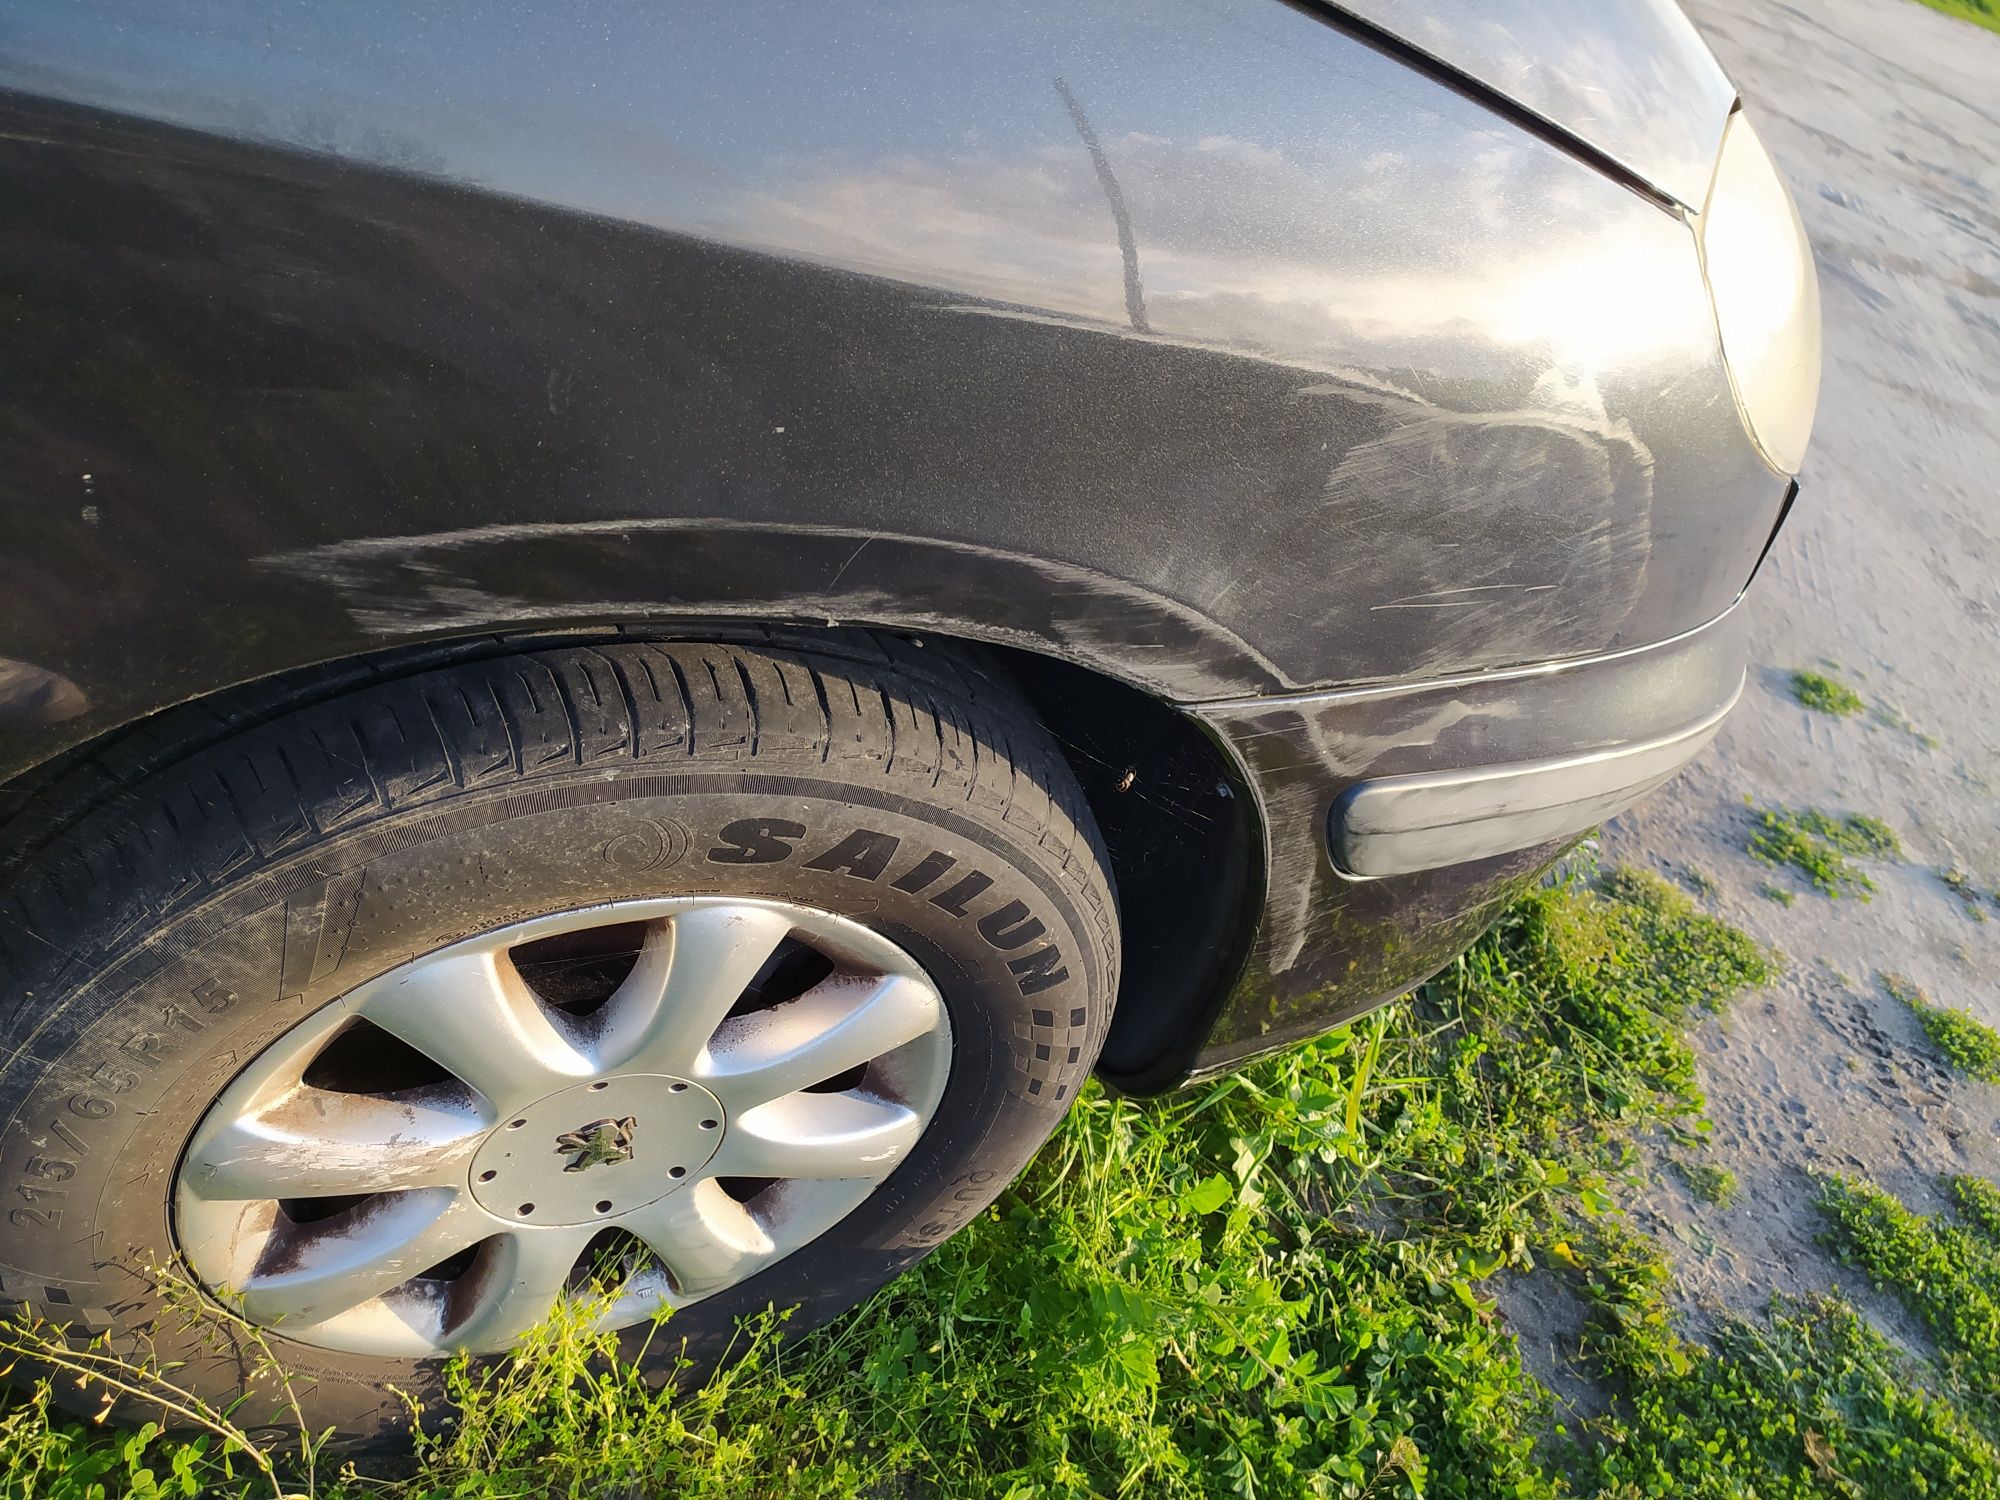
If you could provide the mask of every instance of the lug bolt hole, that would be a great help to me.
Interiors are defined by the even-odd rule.
[[[526,1216],[530,1215],[534,1212],[535,1206],[532,1202],[521,1204],[517,1212],[522,1216]]]
[[[507,1128],[511,1130],[523,1128],[527,1123],[526,1118],[518,1118],[513,1120],[508,1124]]]
[[[478,1180],[483,1183],[491,1182],[498,1176],[497,1171],[490,1169],[480,1172]]]
[[[601,1214],[610,1212],[613,1206],[612,1200],[601,1200],[596,1205],[596,1211]]]
[[[608,1081],[602,1080],[589,1084],[589,1090],[595,1092],[600,1092],[608,1088]]]
[[[670,1092],[677,1093],[686,1091],[688,1085],[682,1082],[675,1082],[670,1087]]]
[[[711,1118],[701,1121],[701,1128],[705,1130],[712,1130],[718,1128],[719,1124],[717,1120]]]
[[[687,1169],[682,1166],[675,1166],[669,1170],[669,1176],[675,1179],[683,1178],[686,1174]]]

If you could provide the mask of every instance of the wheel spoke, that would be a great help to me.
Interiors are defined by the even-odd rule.
[[[663,1261],[676,1293],[681,1298],[693,1298],[742,1280],[780,1252],[769,1236],[744,1207],[712,1180],[704,1180],[662,1199],[623,1220],[620,1226],[640,1238]]]
[[[873,1060],[937,1027],[942,1005],[934,989],[920,980],[898,975],[884,978],[836,976],[790,1002],[727,1021],[714,1034],[700,1080],[737,1113],[833,1077]]]
[[[590,1279],[590,1314],[607,1329],[738,1286],[837,1226],[911,1155],[939,1103],[952,1067],[952,1026],[941,996],[916,959],[888,937],[839,915],[752,896],[690,895],[611,902],[546,913],[448,943],[298,1015],[229,1082],[205,1113],[174,1177],[174,1232],[200,1282],[237,1302],[251,1322],[320,1348],[396,1359],[507,1351],[562,1308],[594,1243],[614,1259]]]
[[[732,1119],[726,1139],[707,1169],[711,1175],[759,1178],[842,1178],[880,1180],[906,1156],[922,1131],[923,1122],[916,1112],[898,1104],[855,1093],[796,1093],[758,1107]]]
[[[279,1228],[262,1258],[275,1268],[252,1272],[239,1287],[245,1315],[260,1323],[311,1324],[321,1322],[388,1292],[490,1233],[492,1221],[450,1189],[429,1188],[380,1196],[337,1218],[319,1223]]]
[[[501,948],[481,947],[450,950],[386,976],[358,990],[349,1002],[358,1013],[457,1075],[503,1113],[594,1071],[594,1061],[579,1048],[554,1014],[540,1003]]]
[[[733,904],[690,910],[671,919],[664,944],[650,936],[633,971],[605,1008],[606,1018],[598,1046],[607,1066],[630,1072],[691,1075],[712,1035],[762,966],[793,929],[791,918],[760,906]]]
[[[476,1279],[470,1289],[472,1305],[448,1334],[451,1346],[477,1351],[505,1350],[551,1315],[573,1269],[592,1237],[593,1229],[587,1226],[521,1229],[498,1236],[482,1250],[479,1262],[467,1275]]]
[[[470,1106],[453,1107],[449,1097],[388,1097],[346,1094],[301,1087],[266,1107],[205,1129],[191,1147],[182,1179],[195,1194],[210,1200],[291,1199],[376,1193],[397,1189],[450,1185],[463,1178],[466,1163],[478,1146],[486,1121]]]

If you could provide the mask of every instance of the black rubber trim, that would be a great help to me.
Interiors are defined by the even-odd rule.
[[[1794,477],[1788,487],[1777,518],[1744,585],[1745,592],[1754,581],[1772,550],[1792,510],[1800,491],[1799,481]]]
[[[1683,204],[1677,197],[1658,188],[1628,166],[1557,123],[1528,108],[1454,65],[1390,32],[1339,7],[1316,0],[1285,0],[1285,3],[1468,100],[1587,165],[1675,217],[1687,217],[1695,207]]]

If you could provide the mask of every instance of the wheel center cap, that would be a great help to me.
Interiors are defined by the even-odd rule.
[[[471,1162],[470,1187],[475,1199],[494,1216],[530,1225],[569,1225],[616,1219],[663,1196],[696,1177],[719,1147],[724,1134],[725,1112],[715,1096],[695,1083],[664,1075],[633,1074],[571,1085],[512,1113],[491,1131]]]

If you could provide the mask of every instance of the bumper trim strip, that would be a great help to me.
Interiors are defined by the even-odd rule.
[[[1357,783],[1336,800],[1328,821],[1329,847],[1336,868],[1351,878],[1372,879],[1446,867],[1520,850],[1581,834],[1673,777],[1711,741],[1743,690],[1740,676],[1735,689],[1717,711],[1668,735],[1600,751],[1536,761],[1383,778]]]

